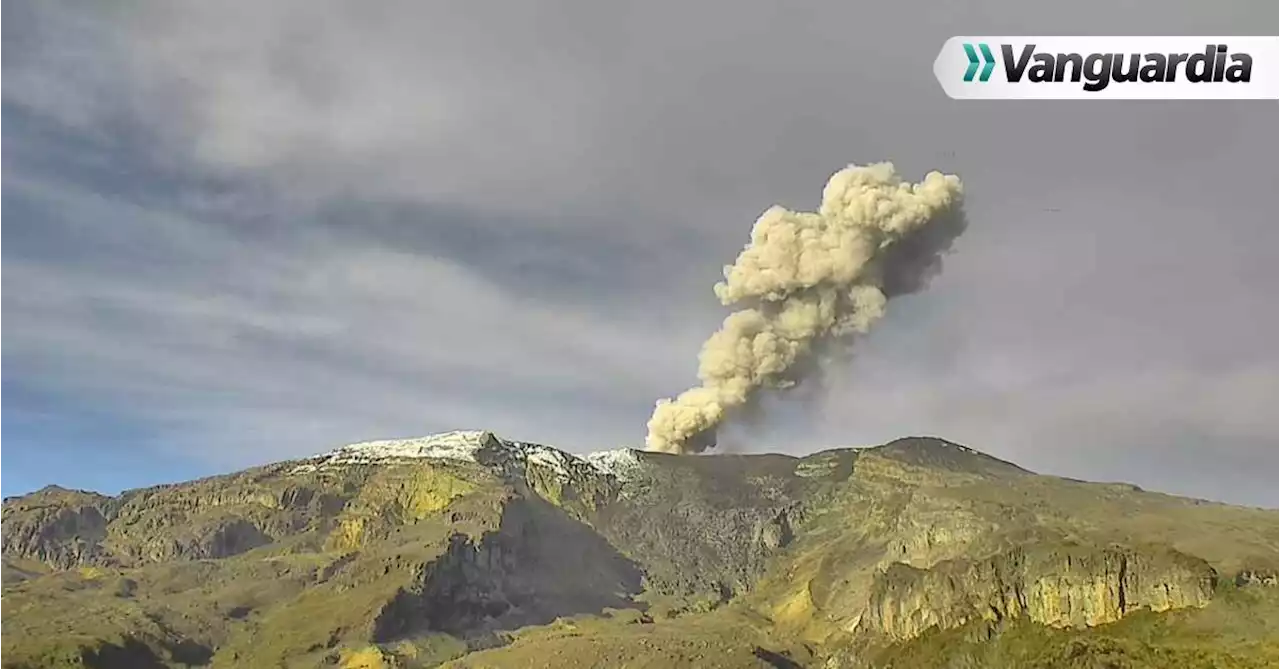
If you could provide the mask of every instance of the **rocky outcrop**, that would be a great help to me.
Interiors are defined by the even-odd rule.
[[[101,544],[106,535],[108,520],[103,512],[103,506],[110,498],[100,495],[50,486],[27,496],[5,501],[4,510],[3,552],[5,556],[34,560],[58,569],[68,569],[75,565],[91,563],[103,554]]]
[[[585,518],[616,500],[619,492],[619,484],[617,480],[576,459],[545,457],[526,460],[521,471],[516,474],[525,485],[538,496],[578,518]]]
[[[339,551],[355,550],[381,539],[396,527],[418,522],[440,513],[454,501],[475,491],[477,484],[444,467],[422,466],[393,466],[382,468],[374,474],[364,479],[357,493],[352,496],[336,517],[326,543],[327,548]]]
[[[1262,568],[1260,569],[1249,569],[1243,570],[1237,573],[1234,579],[1234,583],[1239,587],[1277,587],[1278,581],[1276,568]]]
[[[860,631],[900,640],[913,638],[930,628],[950,629],[975,620],[997,621],[1022,617],[1052,627],[1083,627],[1115,622],[1128,613],[1144,608],[1155,611],[1204,606],[1212,597],[1217,574],[1205,561],[1167,549],[1136,550],[1123,548],[1097,549],[1066,545],[1049,548],[1018,549],[982,561],[950,560],[924,570],[900,563],[893,564],[875,579],[867,609],[857,624]]]
[[[146,543],[141,556],[147,561],[159,562],[177,559],[189,560],[226,558],[272,543],[273,538],[253,523],[241,518],[225,517],[197,523],[181,531]]]

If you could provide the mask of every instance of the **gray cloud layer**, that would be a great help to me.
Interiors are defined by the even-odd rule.
[[[956,103],[942,96],[929,70],[939,44],[953,34],[1249,34],[1278,20],[1276,3],[1182,4],[883,3],[879,5],[769,3],[604,5],[584,2],[455,6],[447,3],[183,3],[138,1],[87,11],[81,3],[9,2],[4,9],[5,191],[5,380],[18,379],[156,425],[168,436],[153,448],[178,449],[222,468],[308,452],[342,441],[477,425],[579,449],[640,443],[652,402],[689,385],[699,342],[723,317],[710,288],[765,206],[809,207],[815,185],[846,163],[893,160],[902,173],[955,172],[965,179],[970,228],[929,293],[902,298],[816,405],[778,407],[764,425],[725,434],[725,447],[794,451],[922,433],[941,434],[1041,470],[1267,505],[1276,500],[1276,293],[1276,103]]]

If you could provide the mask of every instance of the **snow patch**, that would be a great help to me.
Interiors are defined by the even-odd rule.
[[[526,462],[532,462],[551,470],[563,480],[568,480],[570,476],[569,469],[576,458],[569,454],[545,447],[535,446],[522,451]]]
[[[636,478],[644,465],[634,449],[622,448],[591,453],[580,456],[539,444],[503,440],[486,431],[454,431],[416,438],[373,441],[351,444],[314,457],[292,469],[291,473],[299,474],[314,471],[322,467],[351,464],[368,464],[405,459],[432,459],[466,461],[499,468],[510,474],[523,475],[530,464],[549,471],[562,481],[602,474],[624,481]]]
[[[482,431],[455,431],[417,438],[363,442],[344,446],[320,457],[328,464],[366,463],[390,459],[413,458],[449,459],[475,462],[477,452],[496,441],[492,434]]]
[[[620,481],[625,481],[636,478],[643,468],[643,464],[635,450],[628,448],[620,448],[586,454],[583,459],[603,473],[612,475]]]
[[[508,469],[525,470],[532,464],[542,469],[550,470],[560,482],[569,482],[576,476],[581,477],[586,466],[578,457],[551,447],[525,442],[513,442],[498,440],[502,445],[502,466]]]

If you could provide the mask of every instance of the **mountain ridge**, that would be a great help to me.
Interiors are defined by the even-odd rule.
[[[1277,513],[1153,493],[1122,484],[1098,484],[1045,476],[941,438],[907,437],[871,447],[833,448],[802,456],[777,454],[675,455],[621,448],[579,455],[482,431],[458,431],[417,438],[354,443],[311,456],[190,481],[104,495],[53,487],[4,501],[4,600],[20,613],[4,617],[4,666],[536,666],[555,657],[556,666],[881,666],[895,657],[926,653],[934,639],[954,633],[989,639],[972,653],[1019,652],[1013,640],[1030,634],[1045,644],[1091,643],[1097,633],[1157,614],[1160,625],[1207,625],[1257,614],[1273,629],[1275,613],[1259,614],[1275,597]],[[1258,655],[1257,634],[1241,642],[1223,631],[1209,647],[1230,657]],[[1130,655],[1165,657],[1167,642],[1143,642]]]
[[[620,466],[625,468],[639,457],[662,457],[674,454],[653,452],[627,446],[577,453],[534,442],[505,439],[490,430],[458,429],[412,437],[389,438],[350,443],[311,455],[288,458],[248,467],[241,471],[297,463],[301,466],[316,464],[350,464],[358,462],[373,463],[380,460],[411,459],[457,459],[474,461],[474,452],[488,449],[522,458],[530,451],[537,453],[557,453],[564,459],[584,462],[608,473],[615,473],[609,468]],[[694,456],[719,458],[768,456],[799,460],[839,451],[853,452],[891,448],[907,442],[926,442],[990,460],[994,463],[1032,473],[1014,464],[983,452],[936,436],[918,435],[901,437],[879,445],[857,446],[831,446],[803,455],[777,452],[731,453],[710,452]],[[183,481],[160,483],[122,490],[114,495],[88,489],[68,488],[54,482],[34,491],[3,497],[5,502],[42,493],[81,493],[106,497],[119,497],[127,494],[214,479],[237,473],[233,471],[212,474]]]

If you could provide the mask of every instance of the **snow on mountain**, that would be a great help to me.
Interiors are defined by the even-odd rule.
[[[632,479],[642,466],[635,450],[623,448],[578,456],[550,447],[532,443],[503,440],[490,432],[472,430],[447,432],[415,438],[373,441],[350,444],[311,458],[306,462],[294,468],[294,472],[311,471],[320,467],[350,464],[365,464],[404,459],[431,459],[467,461],[508,470],[524,467],[531,463],[553,472],[563,480],[588,473],[610,474],[620,480]]]
[[[629,448],[619,448],[617,449],[594,452],[584,455],[583,459],[600,471],[614,475],[619,481],[626,481],[634,477],[639,473],[643,466],[637,451]]]
[[[341,447],[321,457],[333,464],[372,462],[382,460],[402,458],[426,458],[474,461],[477,451],[492,445],[493,434],[481,431],[454,431],[417,438],[363,442]]]

